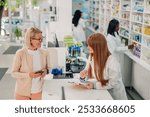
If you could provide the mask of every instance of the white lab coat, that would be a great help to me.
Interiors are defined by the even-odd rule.
[[[85,24],[85,20],[84,20],[80,18],[79,23],[77,27],[74,26],[74,24],[72,25],[73,29],[73,36],[75,40],[81,42],[85,42],[86,40],[85,31],[84,33]]]
[[[120,69],[120,65],[116,59],[116,58],[111,55],[110,55],[106,63],[106,65],[104,71],[104,78],[105,80],[109,80],[106,86],[102,86],[100,82],[96,80],[94,70],[94,62],[93,60],[91,61],[88,60],[88,62],[86,68],[87,69],[90,63],[92,70],[92,74],[94,78],[95,79],[89,80],[94,83],[94,88],[97,89],[108,89],[109,92],[113,98],[113,99],[118,100],[127,100],[127,97],[124,85],[122,81],[122,78]]]
[[[121,45],[121,40],[119,36],[118,37],[117,33],[115,33],[115,36],[108,34],[106,38],[107,40],[107,42],[108,48],[112,55],[117,58],[118,61],[121,62],[121,56],[120,55],[124,52],[128,50],[128,47],[123,45],[122,43]]]

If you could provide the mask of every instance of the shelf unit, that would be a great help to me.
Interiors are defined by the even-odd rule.
[[[104,24],[107,24],[111,19],[110,15],[111,17],[111,0],[100,0],[100,6],[99,4],[100,8],[99,14],[100,12],[99,20],[100,18],[99,25],[99,29],[101,32],[105,32],[107,30],[107,26]]]
[[[89,16],[90,14],[89,20],[94,21],[95,22],[90,22],[89,24],[89,28],[93,31],[94,31],[98,28],[99,24],[99,0],[89,0],[90,12]]]
[[[105,35],[106,35],[109,21],[114,18],[119,20],[120,24],[120,35],[123,43],[127,44],[136,43],[136,45],[132,52],[133,54],[139,58],[139,59],[144,61],[150,65],[150,0],[90,0],[90,6],[91,11],[90,16],[91,21],[95,16],[92,14],[96,13],[99,17],[98,22],[99,20],[99,31]],[[94,29],[92,26],[94,26],[94,22],[93,24],[91,23],[91,27],[94,31]],[[99,4],[96,5],[96,2],[99,1]],[[99,9],[95,12],[96,11],[94,9]],[[95,3],[94,4],[94,5],[91,4]],[[96,7],[100,6],[99,7],[99,8]]]

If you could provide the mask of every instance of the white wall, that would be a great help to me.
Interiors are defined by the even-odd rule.
[[[49,36],[51,32],[55,32],[57,35],[57,37],[59,41],[63,41],[65,35],[72,34],[72,28],[71,30],[72,24],[72,0],[57,0],[58,12],[58,21],[54,22],[50,22],[49,25]]]

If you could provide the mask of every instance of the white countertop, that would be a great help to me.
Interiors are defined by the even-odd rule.
[[[68,83],[76,80],[79,80],[77,79],[49,79],[49,81],[46,77],[44,84],[43,91],[43,100],[63,100],[61,99],[65,98],[65,100],[113,100],[112,96],[111,96],[107,90],[100,90],[88,89],[84,89],[75,85],[71,83]],[[62,90],[62,86],[64,89],[64,94],[63,96]]]

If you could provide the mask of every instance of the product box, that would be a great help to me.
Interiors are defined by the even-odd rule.
[[[150,35],[150,27],[145,27],[144,30],[144,34],[149,35]]]

